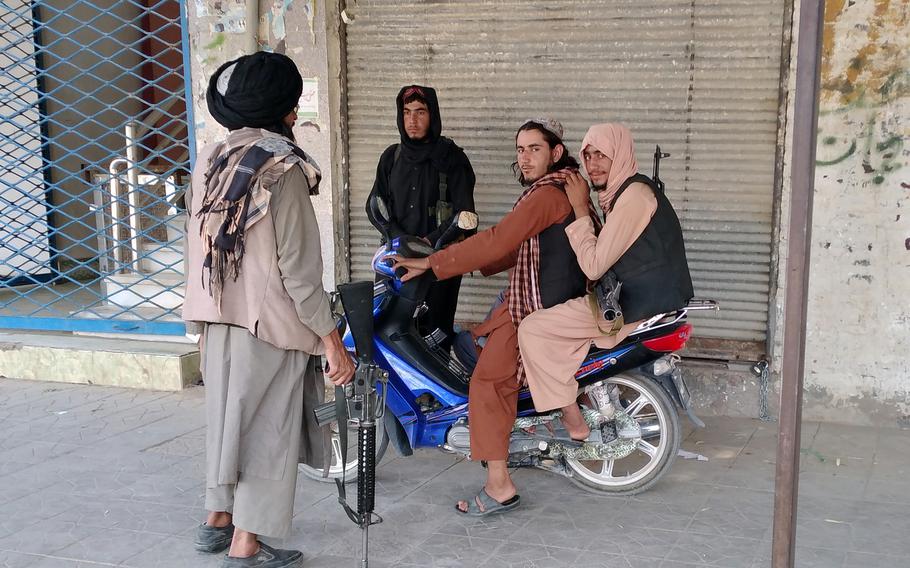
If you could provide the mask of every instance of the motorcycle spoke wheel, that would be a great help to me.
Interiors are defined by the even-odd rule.
[[[609,389],[614,388],[624,412],[634,419],[642,431],[632,452],[621,458],[594,461],[566,458],[566,463],[573,473],[573,482],[598,493],[631,494],[644,490],[655,482],[668,468],[678,450],[679,442],[678,418],[670,401],[659,385],[647,379],[619,375],[606,381]]]

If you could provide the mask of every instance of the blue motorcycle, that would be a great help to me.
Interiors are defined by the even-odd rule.
[[[687,318],[688,311],[717,309],[715,302],[702,300],[671,313],[659,314],[642,323],[627,339],[611,350],[593,347],[576,374],[580,404],[593,433],[586,442],[573,441],[562,427],[559,412],[537,413],[528,389],[519,392],[517,419],[510,438],[509,467],[537,467],[554,473],[591,492],[615,495],[631,495],[652,487],[670,468],[680,448],[680,408],[696,425],[703,426],[690,407],[690,395],[677,364],[680,357],[674,353],[684,347],[693,329]],[[373,361],[388,377],[379,387],[383,410],[377,433],[376,455],[378,463],[391,441],[403,455],[411,455],[415,448],[435,448],[470,458],[470,425],[468,421],[468,390],[473,360],[457,357],[439,346],[438,334],[421,335],[416,323],[432,280],[430,273],[403,283],[391,265],[391,255],[417,259],[434,253],[462,231],[477,228],[477,215],[461,213],[434,246],[414,237],[386,235],[386,242],[373,257],[372,266],[376,276],[373,292]],[[350,429],[333,425],[332,461],[327,473],[301,465],[301,473],[315,480],[356,479],[357,457],[345,458],[339,435],[352,436]],[[354,354],[354,343],[349,331],[344,336],[345,345]]]

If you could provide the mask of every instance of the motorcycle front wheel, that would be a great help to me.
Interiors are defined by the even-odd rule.
[[[679,450],[681,439],[679,416],[675,406],[661,385],[644,377],[630,374],[620,374],[604,381],[608,389],[614,392],[625,412],[638,423],[641,433],[634,450],[624,458],[596,461],[584,461],[566,457],[566,465],[573,471],[572,482],[590,492],[611,495],[632,495],[649,489],[670,469]]]
[[[334,483],[336,479],[341,479],[344,473],[345,483],[352,483],[356,481],[358,476],[357,437],[357,428],[346,428],[347,442],[348,446],[346,460],[342,455],[338,423],[333,421],[330,425],[331,435],[330,441],[331,447],[331,460],[327,477],[321,468],[317,469],[305,464],[299,464],[298,469],[301,474],[310,479],[321,482]],[[377,421],[376,430],[376,464],[380,464],[389,444],[389,440],[382,418]]]

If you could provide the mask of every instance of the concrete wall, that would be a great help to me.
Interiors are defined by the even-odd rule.
[[[827,1],[823,57],[810,284],[805,408],[807,416],[855,422],[886,422],[910,417],[910,197],[910,33],[910,3],[905,0]]]
[[[256,25],[260,49],[286,54],[294,60],[304,78],[315,78],[318,84],[318,117],[299,119],[294,129],[298,144],[320,164],[323,175],[320,194],[313,200],[320,228],[324,263],[324,284],[327,290],[334,288],[334,234],[330,151],[332,121],[329,115],[326,43],[325,3],[314,0],[259,0],[259,21]],[[205,92],[210,75],[224,62],[244,54],[248,24],[245,20],[246,1],[242,0],[195,0],[188,3],[192,76],[192,90],[196,139],[199,148],[224,136],[226,132],[208,113],[205,101]]]
[[[910,416],[910,303],[910,174],[910,37],[907,33],[910,4],[905,0],[827,0],[823,52],[808,311],[804,419],[873,424],[906,425]],[[786,251],[788,211],[783,210],[780,249]],[[777,368],[782,337],[776,333],[774,347]],[[793,137],[786,133],[788,161]],[[778,303],[776,320],[779,325],[783,306]],[[789,200],[789,189],[785,183],[783,204]],[[783,276],[786,258],[781,258],[780,267]],[[787,162],[783,179],[790,176]]]

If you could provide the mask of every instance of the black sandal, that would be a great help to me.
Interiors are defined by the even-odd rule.
[[[468,506],[466,511],[460,509],[457,503],[455,506],[456,511],[460,514],[471,517],[485,517],[492,514],[499,513],[504,513],[517,508],[520,504],[520,497],[517,493],[505,501],[501,503],[493,498],[482,488],[473,500],[467,501]]]

